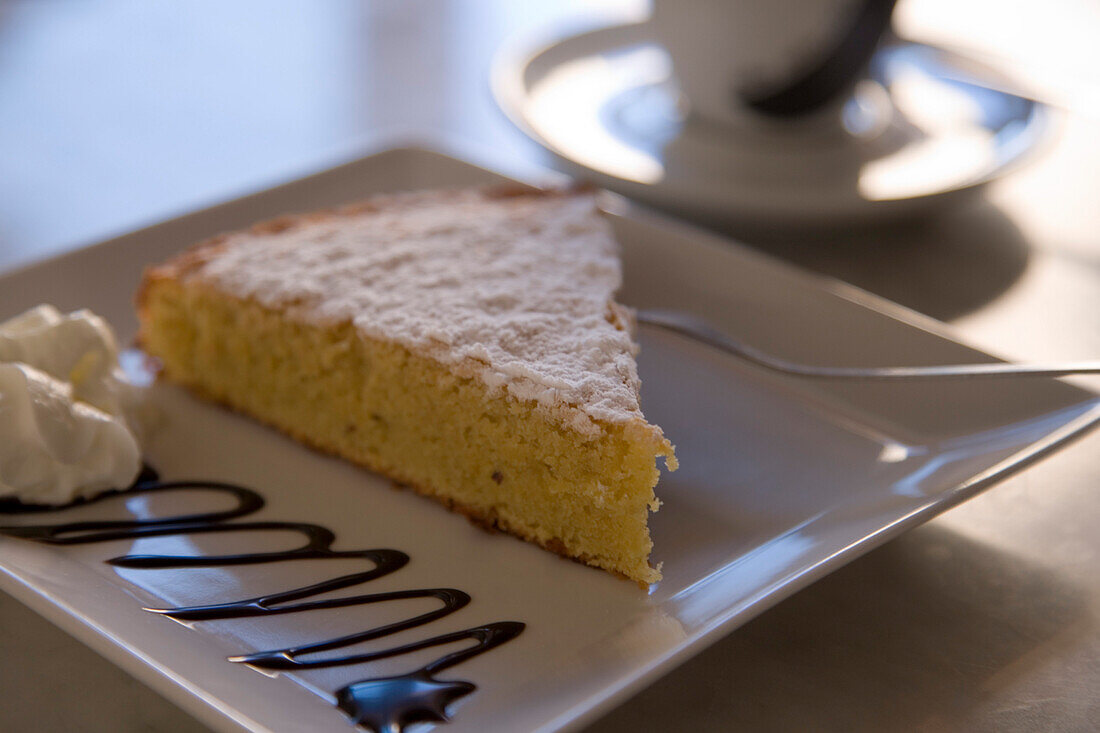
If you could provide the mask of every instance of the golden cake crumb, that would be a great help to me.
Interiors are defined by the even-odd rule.
[[[508,532],[557,553],[646,584],[661,576],[649,563],[648,513],[656,510],[657,456],[675,470],[673,447],[641,414],[629,314],[611,299],[621,280],[615,242],[588,195],[475,191],[408,193],[376,198],[344,210],[293,217],[209,240],[146,273],[138,298],[142,347],[163,364],[163,377],[278,428],[306,444],[363,465],[440,502],[484,526]]]

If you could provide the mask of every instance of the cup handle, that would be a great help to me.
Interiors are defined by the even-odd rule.
[[[815,112],[852,88],[870,62],[884,33],[888,30],[896,0],[865,0],[855,15],[847,31],[824,56],[806,65],[791,81],[761,89],[748,89],[737,92],[742,102],[749,108],[766,115],[777,117],[795,117]]]

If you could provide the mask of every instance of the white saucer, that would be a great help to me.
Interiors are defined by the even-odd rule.
[[[820,121],[750,123],[737,127],[718,126],[686,116],[667,53],[655,42],[648,22],[635,22],[574,34],[561,34],[551,42],[522,41],[500,53],[493,69],[493,91],[501,107],[520,128],[555,154],[572,173],[646,203],[715,224],[785,221],[795,223],[858,221],[913,214],[971,191],[1005,173],[1041,140],[1048,109],[1035,101],[991,89],[943,61],[934,48],[910,43],[882,49],[873,62],[873,79],[864,80],[838,115],[844,126]]]

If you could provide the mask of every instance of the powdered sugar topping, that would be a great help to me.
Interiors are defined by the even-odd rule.
[[[314,323],[351,322],[366,336],[398,342],[413,351],[480,377],[487,385],[552,408],[572,407],[572,426],[587,433],[594,428],[589,419],[618,423],[640,417],[634,343],[621,310],[611,299],[622,282],[616,243],[589,195],[492,197],[476,191],[398,195],[378,204],[376,209],[299,221],[281,232],[232,234],[218,245],[218,252],[189,273],[233,294],[288,311],[290,316]]]

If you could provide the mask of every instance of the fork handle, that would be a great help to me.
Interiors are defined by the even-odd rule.
[[[925,366],[851,367],[819,366],[802,364],[785,360],[733,339],[696,316],[676,311],[640,310],[636,312],[637,322],[688,337],[769,370],[793,376],[839,380],[890,381],[1024,377],[1057,377],[1086,374],[1100,374],[1100,361],[1039,364],[1019,364],[1003,362]]]

